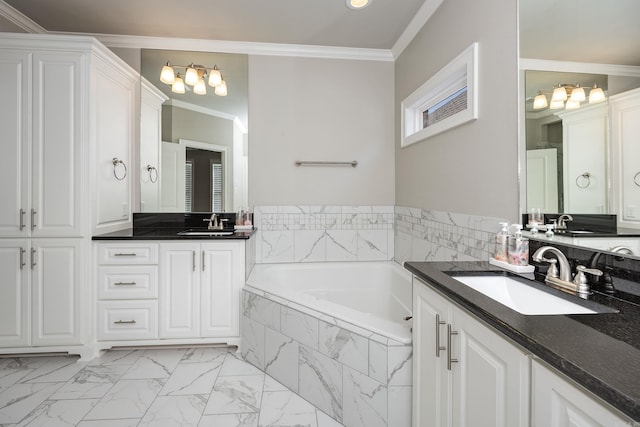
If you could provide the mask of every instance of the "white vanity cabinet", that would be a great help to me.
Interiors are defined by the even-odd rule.
[[[60,350],[58,346],[75,346],[81,344],[83,340],[81,300],[82,296],[81,288],[82,267],[85,263],[84,252],[84,242],[80,239],[0,239],[0,270],[3,276],[0,291],[0,299],[2,306],[0,313],[0,347],[49,347]]]
[[[182,243],[163,243],[160,247],[160,328],[159,333],[161,338],[222,338],[239,336],[239,311],[240,289],[244,280],[244,241],[234,241],[230,240],[207,243],[200,243],[189,241]]]
[[[147,345],[217,343],[237,344],[239,340],[239,330],[240,290],[245,280],[244,263],[245,240],[228,240],[206,241],[186,240],[166,241],[156,242],[151,241],[135,242],[102,242],[96,244],[97,270],[97,333],[98,347],[102,349],[125,345]]]
[[[413,427],[442,426],[529,426],[529,358],[524,352],[504,339],[441,295],[414,277],[413,294],[413,369],[414,375],[413,398]]]
[[[632,422],[619,416],[612,410],[608,408],[571,383],[538,360],[533,360],[531,369],[532,379],[532,427],[613,427],[632,426]]]

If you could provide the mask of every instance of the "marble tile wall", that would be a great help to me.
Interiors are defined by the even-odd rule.
[[[478,260],[487,261],[494,249],[495,234],[500,228],[499,223],[505,219],[485,217],[415,208],[395,206],[395,240],[394,245],[395,251],[394,260],[401,264],[406,261],[473,261]]]
[[[412,349],[411,344],[406,345],[319,313],[315,314],[309,309],[299,310],[277,300],[267,298],[245,289],[243,293],[242,310],[242,357],[305,399],[337,421],[348,427],[410,427],[411,419]]]
[[[378,261],[394,259],[394,237],[393,233],[394,213],[394,206],[254,206],[254,223],[258,229],[256,239],[256,263],[346,261]]]

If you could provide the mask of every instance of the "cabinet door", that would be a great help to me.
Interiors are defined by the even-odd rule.
[[[84,60],[82,55],[53,52],[34,54],[33,71],[32,203],[31,225],[33,236],[42,237],[56,236],[61,237],[81,236],[81,209],[83,205],[81,198],[86,180],[81,178],[82,159],[86,149],[82,147],[82,139],[87,138],[86,130],[83,134],[81,113],[86,106],[86,93]]]
[[[160,245],[160,257],[159,334],[161,338],[197,337],[199,333],[200,315],[199,305],[200,297],[200,289],[199,285],[200,279],[200,245],[192,243],[169,243]]]
[[[532,397],[531,401],[532,407],[532,427],[613,427],[630,426],[630,422],[618,416],[603,405],[539,362],[535,359],[532,363]]]
[[[413,393],[413,427],[420,427],[449,426],[451,421],[451,377],[447,370],[447,354],[446,341],[447,323],[451,321],[451,304],[445,299],[414,277],[413,294],[413,370],[414,374]]]
[[[239,310],[240,290],[244,277],[243,252],[244,242],[217,242],[208,244],[202,244],[201,283],[201,336],[206,337],[227,337],[239,335]]]
[[[0,157],[3,163],[0,169],[0,201],[0,235],[6,237],[29,236],[29,229],[26,216],[29,210],[29,143],[28,116],[31,106],[29,97],[30,63],[30,54],[11,51],[0,51],[0,111]],[[21,217],[21,211],[25,212]]]
[[[486,327],[475,318],[458,308],[454,308],[453,326],[457,335],[452,336],[452,357],[458,361],[452,365],[453,375],[453,426],[487,426],[504,427],[529,426],[529,358],[519,349]]]
[[[29,266],[27,255],[29,250],[28,239],[17,239],[15,240],[0,240],[0,269],[2,276],[0,283],[0,347],[16,347],[28,345],[28,319],[29,311],[28,286]]]
[[[82,275],[82,254],[87,251],[82,239],[33,239],[29,260],[32,270],[31,278],[32,282],[32,345],[38,346],[45,345],[56,345],[81,344],[81,336],[80,332],[82,319],[81,304],[81,286],[86,282]]]

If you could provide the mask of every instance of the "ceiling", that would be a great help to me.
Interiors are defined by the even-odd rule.
[[[365,9],[353,10],[347,7],[344,0],[190,0],[183,1],[163,0],[4,0],[10,5],[48,31],[111,34],[253,42],[379,49],[391,49],[426,0],[373,0]]]

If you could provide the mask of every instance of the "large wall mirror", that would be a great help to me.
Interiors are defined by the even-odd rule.
[[[248,207],[248,59],[247,55],[238,54],[142,49],[141,54],[141,73],[142,77],[140,143],[140,211],[145,212],[234,212]],[[188,67],[195,70],[196,84],[185,83]],[[161,82],[161,73],[164,68],[168,77]],[[177,78],[183,82],[175,85]]]
[[[520,212],[527,212],[532,208],[539,208],[549,213],[596,214],[617,214],[622,219],[624,207],[619,203],[622,185],[616,176],[622,167],[623,157],[615,147],[620,144],[619,136],[612,128],[610,100],[627,93],[639,92],[640,84],[640,28],[635,20],[640,14],[640,3],[633,0],[621,0],[606,8],[598,0],[519,0],[520,85],[520,147],[521,183]],[[558,85],[567,91],[567,99],[551,106],[553,94]],[[585,98],[577,103],[571,102],[573,92],[578,92],[574,98],[579,99],[583,90]],[[598,95],[601,89],[604,99],[589,99],[591,94]],[[640,214],[636,225],[640,228]],[[626,226],[635,226],[631,220]]]

